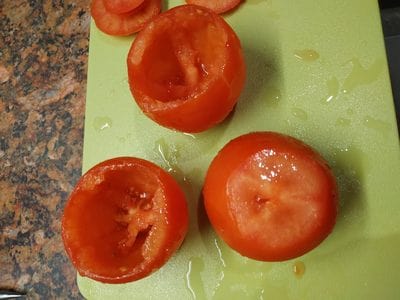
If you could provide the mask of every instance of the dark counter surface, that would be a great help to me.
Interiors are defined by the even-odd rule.
[[[0,289],[8,288],[28,292],[28,299],[72,299],[81,298],[76,285],[76,274],[64,251],[60,234],[63,207],[69,194],[81,173],[84,109],[86,86],[89,26],[89,0],[51,0],[8,1],[0,1]]]

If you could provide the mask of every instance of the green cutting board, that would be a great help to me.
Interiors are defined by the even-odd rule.
[[[232,14],[224,16],[240,37],[244,51],[247,68],[247,82],[234,113],[219,126],[200,134],[185,134],[162,128],[143,115],[134,102],[128,87],[126,65],[126,55],[134,37],[120,38],[107,36],[98,31],[93,22],[91,27],[83,163],[83,172],[102,160],[118,156],[137,156],[157,163],[173,174],[186,192],[190,210],[190,230],[182,247],[166,265],[149,277],[139,281],[121,285],[107,285],[78,276],[79,289],[85,297],[91,299],[333,299],[400,299],[400,158],[399,143],[377,2],[373,0],[265,0],[247,0]],[[239,256],[218,239],[207,221],[200,201],[201,189],[205,172],[212,158],[223,145],[234,137],[252,131],[270,130],[292,135],[305,141],[321,152],[333,168],[339,184],[341,201],[339,216],[334,232],[316,249],[298,259],[276,263],[258,262]],[[183,1],[165,1],[164,8],[183,4]]]

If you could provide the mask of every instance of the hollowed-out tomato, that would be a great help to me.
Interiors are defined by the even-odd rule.
[[[229,142],[212,161],[207,173],[203,193],[206,212],[218,235],[231,247],[243,255],[254,259],[266,261],[279,261],[294,258],[304,254],[319,245],[332,231],[336,219],[338,203],[338,193],[335,178],[323,158],[309,146],[294,138],[273,132],[257,132],[241,136]]]
[[[163,126],[186,132],[199,132],[207,129],[222,121],[233,108],[243,87],[245,79],[245,66],[240,41],[230,26],[218,15],[203,7],[191,5],[182,5],[169,10],[161,14],[151,21],[137,36],[132,45],[127,58],[129,82],[132,93],[138,105],[147,116]]]
[[[237,7],[242,1],[243,0],[217,0],[219,1],[213,0],[186,0],[187,3],[201,6],[205,7],[215,12],[216,13],[221,14],[229,11]]]
[[[131,11],[124,13],[118,14],[108,11],[103,0],[92,0],[91,5],[91,14],[98,29],[107,34],[118,36],[125,36],[133,34],[141,30],[149,21],[160,13],[161,9],[161,0],[144,0],[143,3]]]
[[[135,280],[145,277],[162,266],[180,246],[186,234],[188,225],[188,212],[185,197],[178,185],[171,176],[159,167],[147,161],[141,159],[128,157],[121,157],[105,161],[95,166],[82,176],[69,198],[65,208],[62,220],[62,235],[66,251],[77,270],[82,276],[86,276],[99,281],[110,283],[121,283]]]

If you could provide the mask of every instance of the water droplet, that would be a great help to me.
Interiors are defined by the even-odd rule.
[[[202,259],[198,257],[192,257],[189,262],[188,265],[188,270],[186,274],[186,285],[193,297],[193,299],[206,299],[205,291],[204,288],[204,284],[201,277],[201,272],[203,272],[204,268],[204,263]]]
[[[304,275],[305,271],[305,264],[301,261],[296,261],[293,266],[293,273],[297,276],[295,277],[300,278]]]
[[[223,267],[226,267],[226,264],[222,254],[221,248],[219,246],[217,239],[214,239],[214,244],[218,252],[219,258],[220,261]]]
[[[163,138],[161,138],[155,142],[155,145],[154,150],[159,156],[163,161],[163,162],[167,168],[168,173],[169,172],[173,171],[177,164],[177,159],[178,153],[177,149],[173,147],[173,148],[169,147]]]
[[[301,49],[303,50],[298,50],[294,51],[294,56],[300,60],[307,62],[311,62],[317,60],[319,57],[319,53],[312,49]]]
[[[271,106],[276,106],[279,102],[282,96],[280,90],[275,87],[269,87],[266,93],[267,104]]]
[[[339,83],[336,77],[333,77],[326,82],[326,83],[328,91],[328,95],[324,98],[323,98],[321,102],[324,104],[331,103],[331,101],[335,99],[337,96],[339,92]]]
[[[339,126],[347,127],[350,126],[351,122],[351,120],[349,119],[342,118],[338,118],[336,121],[336,125]]]
[[[387,134],[390,129],[390,124],[386,122],[379,120],[373,118],[369,116],[366,116],[364,120],[364,125],[369,128],[377,131],[382,134]]]
[[[379,75],[382,71],[384,66],[384,59],[376,59],[372,65],[368,68],[364,68],[361,64],[358,59],[355,58],[347,62],[352,64],[352,69],[350,73],[344,82],[342,89],[343,93],[349,93],[355,88],[361,85],[369,84],[373,82],[377,79]]]
[[[299,108],[292,108],[291,113],[292,111],[292,115],[299,119],[302,119],[300,120],[306,121],[308,119],[308,115],[307,115],[306,111],[303,110]]]
[[[100,117],[95,117],[93,122],[93,126],[96,131],[102,131],[106,129],[108,129],[112,127],[112,121],[109,117],[99,116]]]
[[[193,139],[196,139],[196,136],[192,134],[183,132],[184,135],[189,137]]]

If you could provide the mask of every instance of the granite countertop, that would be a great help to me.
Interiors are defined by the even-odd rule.
[[[89,27],[90,18],[89,9],[89,0],[58,0],[30,1],[15,0],[13,1],[0,1],[0,178],[0,289],[12,289],[28,292],[28,299],[72,299],[81,298],[76,283],[76,274],[64,251],[60,231],[61,217],[64,205],[68,196],[81,173],[82,144],[87,68]]]

